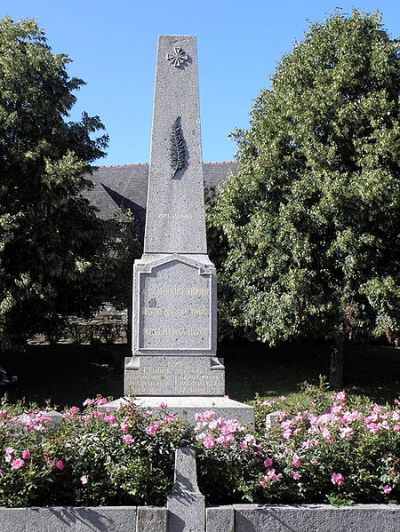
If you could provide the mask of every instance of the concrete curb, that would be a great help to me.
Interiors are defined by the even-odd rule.
[[[273,505],[265,506],[250,504],[231,505],[207,507],[206,512],[206,520],[205,529],[203,518],[198,522],[194,512],[191,519],[170,523],[173,527],[167,525],[168,512],[166,507],[60,507],[38,508],[0,508],[0,532],[159,532],[184,532],[201,529],[207,532],[398,532],[400,528],[400,505],[358,505],[336,508],[329,505]]]

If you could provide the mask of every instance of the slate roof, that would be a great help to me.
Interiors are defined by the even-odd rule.
[[[103,219],[109,219],[113,218],[121,206],[132,210],[140,224],[144,227],[147,193],[148,171],[148,163],[98,167],[88,179],[92,181],[95,187],[91,190],[86,191],[85,195],[98,210],[98,216]],[[203,163],[203,170],[205,187],[218,189],[229,176],[237,171],[237,162],[217,162],[215,163]]]

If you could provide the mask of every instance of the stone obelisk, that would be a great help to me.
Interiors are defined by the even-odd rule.
[[[159,38],[149,174],[144,251],[142,258],[134,263],[132,354],[125,362],[124,392],[144,407],[154,408],[161,402],[167,403],[169,410],[186,414],[190,418],[197,411],[213,408],[230,417],[237,417],[250,424],[253,418],[252,408],[225,398],[225,367],[216,355],[217,323],[216,297],[217,293],[215,268],[208,258],[206,239],[200,120],[196,38],[187,36],[162,36]]]

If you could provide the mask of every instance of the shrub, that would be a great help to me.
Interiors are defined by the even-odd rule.
[[[3,451],[0,458],[0,505],[7,506],[145,504],[162,504],[172,485],[174,452],[179,442],[183,425],[172,416],[162,414],[156,419],[150,413],[140,414],[133,405],[129,405],[114,413],[99,411],[96,406],[108,400],[101,398],[95,400],[87,400],[83,410],[73,406],[63,412],[64,421],[60,429],[54,429],[48,416],[32,411],[25,415],[22,423],[5,409],[1,410],[0,444]]]
[[[330,405],[326,407],[327,392],[322,391],[307,409],[285,409],[286,401],[283,397],[279,400],[279,422],[268,430],[249,431],[236,420],[221,419],[213,410],[197,414],[196,426],[189,430],[186,424],[166,412],[163,405],[159,413],[141,412],[131,403],[115,412],[99,411],[98,406],[108,400],[100,397],[86,400],[82,409],[74,406],[63,411],[64,422],[57,430],[49,421],[49,416],[36,408],[26,409],[25,415],[19,416],[24,406],[14,407],[3,404],[0,413],[0,505],[4,506],[164,504],[172,485],[174,452],[186,439],[196,449],[200,488],[209,503],[255,502],[272,503],[330,502],[334,504],[393,502],[400,502],[400,399],[392,406],[381,406],[349,397],[343,391],[330,397]],[[276,403],[262,406],[259,399],[257,408],[277,409]]]

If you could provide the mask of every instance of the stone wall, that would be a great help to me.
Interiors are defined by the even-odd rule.
[[[174,486],[168,498],[166,507],[80,507],[26,508],[0,508],[0,532],[71,532],[233,532],[397,532],[400,528],[400,507],[396,505],[356,505],[337,508],[324,504],[302,505],[270,505],[238,504],[205,508],[204,496],[200,493],[197,483],[195,452],[188,448],[177,449],[176,453]]]

